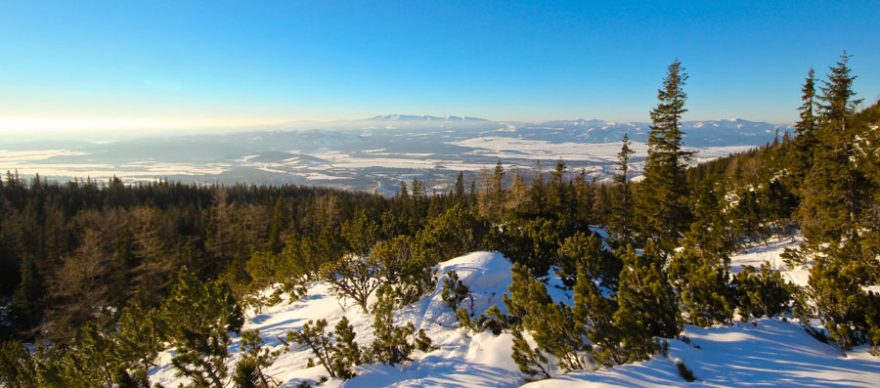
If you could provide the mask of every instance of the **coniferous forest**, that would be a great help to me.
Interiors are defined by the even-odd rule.
[[[402,364],[414,350],[430,350],[434,345],[423,331],[393,322],[394,311],[418,300],[439,285],[463,328],[513,334],[513,358],[527,380],[551,377],[545,365],[550,355],[563,371],[582,370],[593,364],[609,367],[651,358],[666,349],[665,339],[678,337],[684,324],[706,327],[767,316],[800,322],[817,339],[845,351],[866,343],[880,356],[880,295],[867,290],[880,282],[880,104],[861,101],[852,90],[857,79],[844,53],[821,79],[813,70],[806,71],[796,133],[780,133],[774,142],[750,151],[695,165],[683,142],[682,117],[687,113],[687,71],[678,60],[669,66],[650,112],[652,124],[643,179],[632,182],[630,142],[624,137],[614,183],[596,183],[584,171],[571,171],[562,160],[546,171],[538,164],[532,174],[509,172],[502,161],[473,182],[460,174],[451,192],[433,193],[420,180],[403,181],[395,196],[301,186],[197,186],[172,182],[126,185],[118,180],[57,183],[38,177],[26,180],[9,171],[0,181],[0,385],[14,387],[61,386],[149,387],[158,352],[174,347],[173,367],[197,386],[269,387],[275,383],[264,372],[278,355],[264,347],[258,332],[242,331],[245,310],[306,296],[309,284],[322,280],[374,319],[375,341],[359,345],[347,319],[331,326],[320,317],[287,335],[286,343],[308,347],[331,377],[352,378],[357,365],[368,363]],[[438,279],[431,268],[442,261],[478,250],[497,250],[514,262],[511,285],[500,308],[473,317],[463,306],[468,290],[454,275]],[[766,266],[730,272],[730,256],[738,249],[772,237],[802,235],[805,243],[783,255],[789,265],[811,264],[808,287],[797,287]],[[574,305],[554,304],[543,281],[551,269],[574,295]],[[240,336],[243,356],[229,368],[231,336]]]

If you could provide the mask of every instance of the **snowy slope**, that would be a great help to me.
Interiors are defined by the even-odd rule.
[[[670,341],[669,358],[658,356],[649,361],[625,365],[605,370],[575,372],[562,377],[527,384],[528,388],[565,388],[603,386],[680,386],[689,385],[680,376],[673,360],[680,359],[692,370],[698,380],[691,384],[707,386],[741,386],[760,385],[769,386],[854,387],[867,387],[880,385],[880,359],[870,356],[864,348],[850,353],[845,357],[834,347],[817,341],[797,325],[770,319],[761,319],[756,324],[740,323],[730,327],[702,329],[686,325],[685,334],[697,348],[678,340]]]
[[[731,272],[735,274],[741,271],[744,266],[748,265],[758,268],[765,262],[770,264],[773,269],[780,271],[784,279],[802,287],[807,285],[809,274],[809,265],[805,265],[790,269],[780,257],[786,248],[797,249],[803,241],[802,237],[798,236],[793,238],[783,238],[775,237],[770,239],[759,245],[744,249],[731,257]]]
[[[640,386],[663,385],[679,386],[686,384],[679,375],[672,358],[682,359],[694,372],[700,384],[714,386],[734,386],[752,384],[782,386],[873,386],[880,384],[880,359],[869,356],[864,349],[851,353],[845,358],[834,348],[810,337],[796,324],[764,319],[755,326],[748,324],[706,329],[686,326],[685,333],[700,350],[677,340],[670,341],[670,359],[659,356],[649,361],[606,370],[578,372],[535,383],[529,387],[560,387],[606,385]],[[365,365],[357,368],[358,376],[348,381],[330,380],[321,386],[370,387],[392,386],[397,387],[433,386],[456,387],[513,387],[525,383],[511,357],[512,338],[509,334],[469,333],[459,329],[455,314],[440,297],[440,286],[420,301],[397,312],[397,323],[413,322],[417,329],[424,329],[438,349],[427,354],[415,352],[414,361],[403,366]],[[284,346],[280,340],[291,330],[299,329],[309,320],[326,319],[331,327],[345,315],[354,326],[359,344],[368,345],[372,340],[372,316],[363,314],[352,302],[336,299],[327,283],[315,283],[309,290],[308,296],[302,300],[266,308],[260,314],[250,310],[244,330],[259,329],[266,342],[278,350]],[[438,264],[438,279],[454,269],[473,294],[473,302],[466,301],[461,305],[478,315],[494,303],[503,309],[502,297],[511,281],[511,263],[497,252],[475,252]],[[311,352],[295,345],[292,350],[281,355],[267,373],[287,387],[292,387],[303,381],[314,383],[327,375],[322,367],[305,368]],[[747,264],[759,265],[761,261],[779,262],[778,255],[786,247],[800,242],[780,241],[744,251],[732,259],[735,269]],[[176,377],[170,362],[171,352],[160,354],[160,365],[151,371],[151,381],[173,386],[186,381]],[[555,301],[571,303],[571,294],[559,288],[560,282],[550,273],[547,289]],[[237,340],[230,350],[234,355],[238,350]],[[238,359],[233,355],[230,366]]]

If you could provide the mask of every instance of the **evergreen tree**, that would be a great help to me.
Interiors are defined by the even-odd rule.
[[[794,183],[799,187],[812,166],[813,150],[817,142],[816,134],[818,127],[818,119],[815,113],[816,104],[815,87],[815,73],[813,69],[810,69],[807,77],[802,87],[802,105],[798,108],[800,119],[795,125],[797,136],[794,141],[795,152],[791,153],[792,157],[789,162],[794,178]]]
[[[614,322],[614,314],[617,309],[617,302],[613,299],[609,299],[602,295],[595,283],[583,268],[579,266],[577,280],[574,289],[574,306],[573,311],[576,323],[586,334],[593,346],[590,350],[593,357],[600,364],[609,367],[623,363],[627,360],[620,347],[621,341],[621,335]]]
[[[542,379],[551,377],[547,369],[548,360],[538,348],[532,348],[519,329],[512,330],[513,339],[512,356],[520,371],[527,376],[526,380],[529,381],[537,379]]]
[[[377,301],[373,309],[374,319],[373,326],[375,339],[370,347],[375,360],[392,366],[410,360],[409,356],[415,347],[408,339],[416,331],[412,323],[402,326],[396,326],[393,322],[393,313],[394,305],[392,289],[386,285],[377,290]]]
[[[658,350],[654,337],[672,338],[677,336],[681,329],[679,314],[674,292],[663,269],[662,258],[650,240],[643,253],[638,256],[630,246],[623,249],[618,256],[622,259],[624,268],[621,272],[617,296],[618,308],[614,315],[614,326],[619,328],[622,338],[621,342],[629,361],[634,361],[647,359]]]
[[[272,378],[264,373],[264,370],[272,365],[280,353],[279,351],[272,351],[263,345],[263,341],[258,329],[243,332],[241,338],[242,350],[244,354],[237,363],[233,377],[233,383],[238,388],[269,388],[277,384]]]
[[[338,377],[333,355],[334,351],[333,332],[326,333],[327,322],[324,318],[316,321],[310,321],[303,325],[303,329],[296,331],[291,331],[287,333],[287,338],[291,341],[301,345],[308,347],[331,377]],[[313,363],[312,359],[309,359],[309,367]]]
[[[689,191],[685,175],[686,162],[690,159],[691,152],[683,150],[681,125],[682,115],[688,110],[684,108],[686,97],[683,87],[688,77],[678,60],[670,65],[662,87],[658,92],[659,103],[651,112],[652,123],[648,143],[648,153],[644,173],[645,179],[640,185],[637,212],[639,227],[642,239],[653,241],[663,256],[669,253],[678,245],[678,240],[689,224],[690,216],[687,201]]]
[[[379,277],[378,279],[380,269],[375,262],[369,259],[355,256],[348,256],[333,263],[327,263],[321,266],[321,271],[323,278],[332,284],[334,293],[340,297],[352,299],[361,309],[364,313],[368,313],[368,298],[381,284]]]
[[[632,198],[628,176],[630,158],[634,152],[630,147],[631,143],[626,132],[623,137],[621,149],[617,156],[617,164],[616,169],[615,182],[618,188],[618,192],[609,221],[609,229],[614,240],[620,244],[633,243],[632,222],[632,216],[634,209],[634,202]]]
[[[163,348],[163,333],[166,329],[157,310],[144,308],[136,302],[130,302],[122,311],[117,326],[116,342],[114,349],[120,359],[124,361],[126,369],[133,372],[134,377],[146,381],[148,372],[155,363],[156,356]]]
[[[733,285],[737,294],[737,300],[741,317],[744,321],[751,317],[758,318],[764,316],[773,317],[783,313],[791,307],[794,299],[790,289],[794,286],[786,283],[779,271],[774,271],[768,263],[763,263],[759,271],[751,266],[746,266],[734,276]]]
[[[463,172],[459,172],[457,176],[455,181],[453,194],[455,199],[458,201],[462,201],[465,195],[464,178]]]
[[[361,351],[360,347],[355,340],[356,334],[348,319],[344,316],[341,320],[336,323],[335,330],[336,342],[334,348],[334,367],[337,371],[337,375],[344,378],[350,378],[356,376],[352,368],[361,364],[366,357]]]
[[[669,266],[670,275],[678,292],[682,307],[686,314],[686,321],[697,326],[706,327],[718,323],[725,324],[731,320],[734,307],[733,292],[728,283],[729,274],[724,261],[726,257],[719,257],[708,251],[689,245],[674,255]]]
[[[610,252],[604,249],[602,240],[596,233],[587,234],[579,231],[561,242],[557,252],[557,262],[558,268],[557,273],[565,285],[570,287],[574,285],[577,277],[577,268],[582,267],[591,278],[599,280],[605,285],[616,289],[617,277],[621,268],[620,261]]]
[[[180,375],[189,377],[197,384],[204,386],[225,387],[228,370],[226,363],[228,356],[228,346],[232,343],[228,332],[238,332],[243,324],[242,312],[230,290],[226,286],[213,282],[202,282],[195,275],[184,269],[179,274],[177,284],[162,306],[163,321],[168,322],[168,338],[170,345],[176,348],[176,354],[171,360]]]

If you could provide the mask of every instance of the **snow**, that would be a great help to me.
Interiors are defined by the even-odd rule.
[[[684,334],[691,340],[692,346],[678,340],[670,340],[669,358],[659,355],[648,361],[593,371],[580,371],[533,383],[528,387],[633,386],[681,386],[686,382],[679,376],[674,360],[681,359],[697,376],[696,384],[710,386],[768,385],[779,386],[876,386],[880,379],[880,358],[870,356],[863,347],[844,356],[835,348],[811,338],[799,325],[770,319],[760,319],[756,325],[739,323],[732,326],[703,329],[686,325]],[[430,337],[437,349],[428,353],[414,352],[413,361],[393,367],[379,364],[363,365],[356,368],[357,376],[350,380],[329,379],[322,387],[411,387],[432,386],[455,387],[516,387],[526,382],[511,358],[512,336],[506,332],[496,337],[491,332],[475,333],[460,329],[454,311],[441,299],[442,279],[453,269],[473,295],[461,305],[477,316],[493,304],[505,311],[502,298],[511,281],[511,262],[498,252],[475,252],[437,264],[438,287],[419,301],[396,312],[397,324],[411,322]],[[309,320],[326,319],[331,327],[344,316],[350,319],[362,347],[373,341],[372,316],[365,314],[349,300],[341,300],[333,295],[328,283],[318,282],[309,287],[308,296],[298,301],[287,301],[260,311],[249,310],[244,330],[259,329],[267,345],[276,351],[284,348],[282,341],[288,331],[299,329]],[[283,353],[266,372],[285,387],[292,387],[304,381],[314,384],[328,375],[322,367],[305,368],[311,351],[294,344],[290,352]],[[764,261],[772,262],[775,268],[786,271],[777,256],[784,248],[798,246],[800,239],[774,241],[748,249],[733,257],[735,271],[745,265],[758,265]],[[151,370],[151,382],[175,387],[186,380],[176,377],[170,361],[173,353],[170,349],[160,354],[157,367]],[[548,292],[556,302],[571,303],[571,292],[563,289],[552,268],[546,279]],[[230,371],[238,358],[238,337],[231,347]],[[789,271],[790,279],[799,279],[797,273]]]
[[[749,265],[759,269],[762,263],[769,263],[773,269],[779,271],[784,279],[802,287],[806,287],[809,277],[809,265],[798,266],[795,268],[789,268],[780,256],[787,248],[794,249],[798,248],[803,241],[803,236],[798,236],[787,238],[774,237],[764,242],[759,245],[744,249],[731,257],[731,273],[735,274],[741,271],[744,266]]]
[[[679,359],[692,370],[697,379],[693,384],[703,386],[737,386],[760,385],[768,386],[849,387],[865,387],[876,386],[880,380],[880,359],[869,355],[865,348],[860,348],[844,357],[836,348],[818,341],[809,335],[798,325],[771,319],[760,319],[755,326],[749,323],[738,323],[730,327],[702,329],[686,325],[684,335],[691,339],[691,346],[679,340],[670,340],[669,357],[657,356],[650,360],[597,371],[580,371],[563,376],[526,385],[531,388],[614,386],[683,386],[688,384],[679,375],[674,360]]]

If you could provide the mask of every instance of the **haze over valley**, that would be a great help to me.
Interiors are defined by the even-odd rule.
[[[311,122],[283,124],[267,128],[231,130],[218,134],[170,135],[108,141],[36,141],[12,143],[0,146],[0,168],[28,177],[36,174],[49,179],[62,181],[91,179],[100,183],[116,177],[127,183],[148,182],[163,180],[202,184],[233,183],[319,185],[392,194],[398,190],[400,181],[419,179],[438,192],[447,192],[459,171],[471,178],[500,161],[513,170],[534,170],[539,161],[546,171],[558,160],[564,160],[573,173],[585,172],[589,179],[605,180],[614,174],[614,165],[624,133],[633,141],[632,177],[640,175],[646,151],[650,123],[630,122],[618,123],[599,120],[563,120],[534,123],[492,121],[473,117],[408,115],[383,115],[367,119],[318,123]],[[737,119],[683,122],[684,144],[695,152],[694,163],[764,145],[792,130],[789,126]]]

